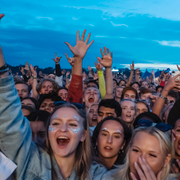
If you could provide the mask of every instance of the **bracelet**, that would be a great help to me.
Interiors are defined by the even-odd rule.
[[[161,94],[160,93],[159,97],[163,98],[166,102],[167,98],[162,96]]]
[[[8,68],[9,68],[8,64],[5,63],[1,68],[0,66],[0,71],[4,70]]]
[[[0,67],[0,73],[1,73],[5,72],[9,70],[9,67],[5,68],[7,69],[2,69],[2,71]]]
[[[31,76],[32,79],[37,79],[37,77]]]

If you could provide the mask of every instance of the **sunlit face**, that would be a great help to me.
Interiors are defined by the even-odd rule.
[[[52,115],[49,130],[49,134],[48,134],[51,147],[55,157],[67,157],[73,155],[75,155],[76,149],[79,143],[80,142],[84,141],[86,136],[86,131],[84,130],[82,117],[79,115],[75,109],[67,107],[63,107],[59,109]]]
[[[148,112],[148,108],[147,107],[144,103],[138,102],[137,104],[136,102],[136,107],[137,111],[136,112],[136,116],[137,116],[142,113],[147,112]]]
[[[18,92],[18,94],[21,100],[24,98],[29,96],[28,86],[24,84],[16,84],[15,86]]]
[[[152,94],[153,93],[144,93],[146,94],[141,94],[140,99],[144,100],[148,100]]]
[[[21,101],[21,105],[29,106],[35,109],[36,109],[35,106],[35,104],[29,99],[25,99]]]
[[[138,91],[139,91],[139,87],[138,84],[135,83],[131,86]]]
[[[130,147],[129,162],[130,168],[130,172],[131,172],[135,175],[137,179],[140,179],[134,165],[135,161],[138,165],[139,163],[139,157],[144,158],[147,162],[151,168],[151,170],[155,173],[156,177],[157,175],[162,169],[165,165],[166,167],[170,160],[170,159],[168,160],[164,157],[160,147],[160,143],[158,139],[156,137],[145,132],[139,132],[135,135],[132,146]],[[141,167],[140,164],[139,166]]]
[[[118,157],[118,152],[119,154],[120,149],[123,149],[124,143],[124,131],[123,126],[118,122],[113,120],[109,120],[104,122],[99,133],[99,135],[96,144],[98,148],[98,155],[100,159],[102,159]]]
[[[93,87],[90,87],[86,89],[84,95],[84,99],[85,105],[86,107],[90,107],[93,103],[98,103],[100,98],[99,95],[99,90],[98,89]]]
[[[119,87],[117,89],[116,87],[115,96],[115,97],[120,98],[121,98],[122,93],[123,89],[124,88]]]
[[[135,106],[133,102],[129,101],[124,101],[122,102],[121,103],[122,112],[121,115],[122,120],[124,120],[127,124],[129,126],[133,123],[135,116]]]
[[[53,90],[53,84],[49,81],[45,81],[45,83],[44,81],[40,90],[39,94],[48,94],[52,92]]]
[[[98,105],[96,104],[97,105],[92,105],[89,111],[88,120],[90,128],[91,127],[93,127],[97,125],[98,110]]]
[[[45,141],[46,138],[45,137],[46,128],[43,121],[30,121],[30,125],[32,132],[32,141],[41,145],[43,145]]]
[[[53,112],[54,108],[55,108],[54,101],[53,101],[50,99],[45,99],[41,104],[41,105],[39,109],[39,110],[43,110],[48,112],[51,113]]]
[[[60,96],[65,102],[67,100],[68,92],[66,89],[61,89],[60,91],[59,89],[58,96]]]
[[[174,136],[175,134],[175,139],[174,143],[176,155],[179,157],[180,157],[180,119],[176,121],[175,126],[173,130]]]
[[[148,88],[148,83],[145,81],[143,81],[141,87]]]
[[[99,108],[98,115],[98,120],[97,118],[98,122],[98,123],[106,117],[111,116],[117,117],[117,115],[115,111],[115,109],[107,107],[102,106]]]
[[[130,90],[127,90],[124,94],[123,100],[124,99],[128,99],[135,100],[136,99],[136,95],[134,91]]]

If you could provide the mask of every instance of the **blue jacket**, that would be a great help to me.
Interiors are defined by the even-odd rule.
[[[51,169],[52,165],[51,162],[50,157],[47,152],[32,142],[32,136],[29,122],[23,115],[21,109],[21,102],[14,84],[14,81],[12,75],[10,75],[4,79],[0,79],[0,148],[3,153],[17,165],[17,169],[15,171],[15,179],[20,180],[51,180]],[[100,180],[103,175],[106,171],[105,167],[96,163],[91,164],[90,173],[93,180]],[[59,171],[57,163],[54,158],[52,162],[59,179],[61,180],[63,179]],[[68,180],[77,180],[76,175],[74,171],[73,170]]]

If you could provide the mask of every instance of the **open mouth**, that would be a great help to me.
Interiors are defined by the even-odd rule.
[[[94,122],[97,122],[97,118],[92,118],[93,123]]]
[[[89,103],[93,103],[94,101],[94,99],[95,98],[91,97],[88,99]]]
[[[67,137],[61,136],[60,135],[57,139],[58,146],[62,148],[66,147],[70,141],[71,140]]]
[[[111,151],[113,149],[111,147],[107,146],[103,148],[107,151]]]
[[[131,115],[126,115],[127,118],[131,118]]]

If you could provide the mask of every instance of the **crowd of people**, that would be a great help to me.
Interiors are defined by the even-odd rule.
[[[70,43],[65,42],[73,54],[73,58],[65,54],[68,61],[72,67],[71,72],[64,73],[61,69],[60,62],[60,58],[55,53],[55,69],[54,73],[50,74],[37,73],[35,68],[27,63],[21,70],[22,76],[13,76],[5,60],[0,46],[0,159],[0,179],[33,180],[145,180],[171,180],[180,179],[180,102],[179,96],[180,88],[180,73],[173,77],[167,72],[162,71],[159,77],[155,77],[154,71],[151,71],[152,75],[146,79],[141,79],[140,70],[135,68],[134,62],[130,66],[131,72],[129,77],[120,77],[112,73],[113,54],[108,48],[104,47],[100,50],[100,56],[95,63],[96,73],[89,66],[89,73],[82,72],[82,63],[85,56],[93,41],[89,42],[91,34],[85,39],[86,30],[84,30],[81,37],[78,30],[76,36],[76,44],[73,48]],[[4,15],[0,13],[0,20]]]

